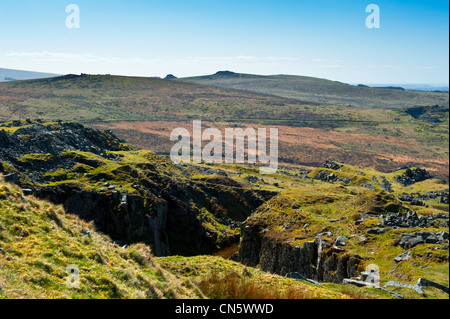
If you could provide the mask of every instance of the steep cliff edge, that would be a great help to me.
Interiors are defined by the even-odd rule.
[[[327,162],[324,166],[306,175],[296,177],[296,182],[288,179],[279,185],[283,191],[262,205],[241,225],[241,236],[238,255],[233,257],[244,264],[276,274],[318,282],[343,283],[345,279],[357,278],[362,281],[361,275],[369,267],[379,269],[381,282],[396,281],[417,281],[422,276],[429,276],[444,284],[448,274],[439,275],[448,264],[448,208],[441,199],[448,191],[448,185],[436,179],[428,178],[405,187],[396,179],[403,174],[405,169],[390,173],[381,173],[368,169],[359,169],[343,164]],[[425,200],[420,205],[416,204],[418,198]],[[326,175],[334,178],[315,178]]]
[[[307,241],[300,245],[293,246],[290,241],[285,241],[271,238],[264,235],[264,225],[245,223],[241,230],[241,239],[239,253],[239,261],[246,265],[254,267],[258,266],[264,271],[284,276],[294,273],[298,273],[307,278],[320,282],[325,282],[342,283],[345,278],[356,277],[363,268],[360,266],[363,260],[360,256],[347,253],[344,249],[332,245],[318,236],[314,241]]]
[[[159,256],[174,254],[188,255],[210,253],[239,239],[239,223],[243,221],[262,203],[267,193],[245,188],[239,183],[228,178],[227,174],[218,170],[200,171],[194,167],[175,166],[168,160],[148,151],[136,151],[108,131],[97,131],[75,123],[45,123],[28,120],[1,124],[0,131],[0,171],[5,174],[5,180],[19,184],[27,193],[63,206],[66,212],[94,222],[97,228],[123,244],[142,242],[151,245],[155,254]]]

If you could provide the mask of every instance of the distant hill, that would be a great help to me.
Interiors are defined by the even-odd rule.
[[[450,87],[441,85],[442,86],[436,86],[424,84],[371,84],[366,86],[375,87],[400,87],[405,89],[408,90],[425,91],[430,92],[449,92],[449,88]]]
[[[336,120],[335,116],[316,114],[303,106],[319,106],[274,96],[238,90],[208,86],[199,84],[154,78],[83,74],[81,75],[68,75],[52,78],[0,83],[0,120],[41,117],[46,120],[74,120],[84,123],[92,123],[118,121],[173,120],[200,118],[204,120],[268,119],[287,120]]]
[[[363,85],[356,86],[330,80],[318,78],[302,76],[284,75],[276,75],[266,76],[236,73],[228,71],[221,71],[211,75],[195,77],[180,78],[179,81],[183,81],[195,83],[242,90],[273,95],[292,99],[296,99],[308,102],[349,106],[355,106],[367,108],[383,108],[404,109],[409,107],[433,105],[449,106],[449,94],[438,92],[423,92],[407,90],[401,90],[396,87],[382,89],[370,87]]]
[[[372,167],[385,171],[408,165],[420,166],[443,178],[448,179],[448,106],[442,107],[439,98],[448,104],[448,94],[360,87],[356,87],[327,80],[303,77],[242,75],[230,72],[221,72],[209,77],[209,81],[246,81],[270,88],[270,83],[280,85],[271,89],[280,91],[283,86],[287,88],[285,94],[303,92],[303,98],[323,100],[331,104],[307,102],[303,100],[222,87],[199,84],[177,79],[167,80],[157,78],[131,77],[108,75],[69,75],[53,78],[0,83],[0,121],[38,118],[50,122],[60,120],[81,122],[86,125],[112,129],[118,136],[139,147],[154,150],[161,154],[168,154],[173,144],[169,139],[171,130],[185,124],[192,128],[192,120],[201,119],[207,125],[215,127],[253,125],[277,126],[280,131],[280,161],[309,167],[318,165],[329,158],[361,167]],[[372,107],[332,105],[332,101],[342,102],[344,98],[338,92],[348,92],[361,105],[376,105]],[[313,91],[308,95],[307,87]]]
[[[47,73],[36,72],[10,69],[0,68],[0,82],[10,81],[23,80],[37,79],[46,78],[56,77],[60,75],[59,74]]]

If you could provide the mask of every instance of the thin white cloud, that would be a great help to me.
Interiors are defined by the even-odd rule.
[[[150,64],[157,63],[162,61],[162,59],[131,58],[127,58],[108,56],[99,56],[87,53],[85,54],[79,54],[67,53],[44,51],[39,52],[11,52],[4,54],[5,57],[10,58],[17,58],[35,60],[52,60],[72,62],[103,62],[110,63],[133,64],[137,63]]]

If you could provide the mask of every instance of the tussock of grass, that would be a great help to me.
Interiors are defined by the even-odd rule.
[[[246,267],[239,263],[224,259],[220,257],[208,256],[182,257],[178,256],[157,258],[157,262],[165,269],[181,277],[189,279],[194,282],[206,297],[216,299],[333,299],[347,299],[351,297],[339,291],[343,286],[337,285],[328,287],[322,286],[317,286],[304,281],[284,277],[267,273],[255,268]]]
[[[62,207],[38,200],[30,196],[24,198],[20,189],[0,181],[0,246],[5,253],[0,253],[0,298],[73,298],[77,299],[92,298],[96,299],[111,298],[194,298],[202,296],[200,292],[193,289],[191,284],[179,280],[173,275],[161,269],[159,265],[155,264],[149,247],[142,244],[135,244],[126,249],[118,246],[106,236],[97,232],[92,223],[87,223],[72,215],[66,215]],[[76,265],[80,272],[80,289],[69,289],[66,284],[69,274],[66,270],[69,265]]]
[[[235,272],[231,272],[227,273],[213,273],[200,281],[199,286],[203,293],[209,297],[215,299],[315,299],[320,296],[314,289],[305,289],[305,287],[293,286],[283,289],[274,289],[269,285],[262,283],[258,278],[244,277]]]

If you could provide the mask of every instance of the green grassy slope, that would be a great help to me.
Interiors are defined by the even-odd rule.
[[[197,298],[203,295],[187,282],[183,282],[154,263],[150,248],[141,244],[135,244],[126,249],[118,246],[108,237],[97,232],[92,223],[85,222],[73,215],[67,215],[62,207],[24,195],[18,187],[0,182],[0,246],[4,252],[0,251],[0,298],[52,298],[97,299],[112,298]],[[70,273],[65,271],[69,265],[75,265],[79,267],[80,281],[79,289],[66,287]]]
[[[378,108],[386,108],[401,109],[409,107],[429,105],[436,105],[449,106],[449,94],[443,93],[421,92],[417,91],[385,89],[355,86],[329,80],[311,77],[287,75],[259,76],[246,74],[226,73],[219,72],[218,74],[200,77],[191,77],[178,79],[183,81],[220,87],[239,89],[247,91],[269,94],[287,98],[297,99],[308,102],[339,105]]]

